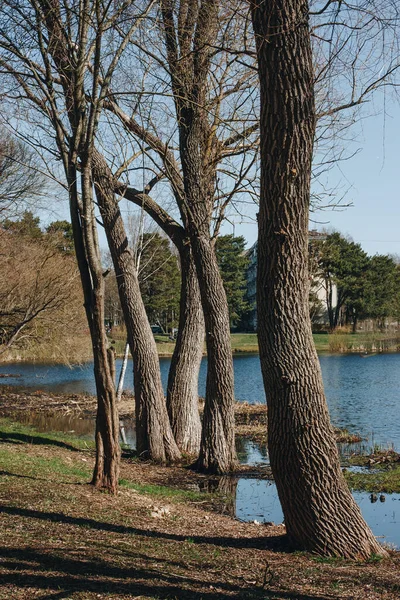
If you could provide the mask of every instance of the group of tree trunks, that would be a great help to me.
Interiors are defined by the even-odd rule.
[[[198,454],[195,467],[205,472],[226,473],[236,467],[233,372],[228,306],[215,251],[215,240],[210,233],[217,182],[218,141],[206,108],[211,59],[217,42],[219,1],[215,0],[159,0],[161,29],[175,110],[180,166],[156,140],[121,113],[110,88],[111,75],[135,28],[121,22],[107,66],[101,66],[101,43],[112,20],[101,15],[101,3],[83,1],[75,15],[61,0],[39,0],[26,3],[33,12],[38,49],[45,65],[33,79],[46,89],[45,99],[38,99],[16,69],[14,78],[26,96],[52,122],[68,186],[74,240],[92,341],[98,401],[96,428],[97,453],[93,484],[116,492],[118,482],[119,452],[114,363],[107,347],[104,313],[104,279],[96,230],[95,195],[113,261],[134,367],[138,451],[141,456],[163,462],[179,460],[180,449]],[[314,85],[307,2],[303,0],[251,0],[260,81],[261,185],[259,222],[258,309],[260,356],[268,403],[269,452],[288,534],[295,546],[324,554],[362,558],[384,553],[365,524],[341,474],[338,455],[326,405],[317,355],[313,346],[308,311],[307,239],[311,164],[315,128]],[[117,199],[120,193],[145,209],[174,241],[180,254],[182,273],[181,311],[178,337],[168,383],[167,402],[164,398],[155,343],[142,301],[134,258],[129,246]],[[155,203],[146,190],[132,190],[115,180],[103,155],[98,151],[96,135],[104,108],[120,115],[124,128],[136,132],[142,141],[162,156],[183,224],[178,224]],[[197,379],[205,324],[208,364],[205,405],[201,433],[197,401]],[[53,91],[58,86],[63,90],[65,113],[59,111]],[[77,17],[76,38],[71,36],[70,21],[64,26],[64,11],[70,19]],[[92,20],[99,26],[86,54]],[[93,80],[90,92],[85,84],[89,74]],[[20,55],[11,46],[9,50],[17,62]],[[22,62],[25,68],[30,68],[30,58]],[[140,14],[142,20],[153,3]]]

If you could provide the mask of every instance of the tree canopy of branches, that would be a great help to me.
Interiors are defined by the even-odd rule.
[[[38,170],[39,161],[33,150],[26,144],[9,134],[4,128],[0,128],[0,219],[15,217],[21,212],[23,206],[32,203],[35,199],[42,195],[45,184],[44,178]]]

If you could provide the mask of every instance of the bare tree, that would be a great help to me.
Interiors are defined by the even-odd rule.
[[[139,95],[125,88],[114,88],[112,96],[104,105],[143,146],[154,166],[156,178],[168,177],[183,226],[184,239],[190,242],[194,263],[193,269],[200,283],[203,311],[210,313],[206,320],[206,334],[208,349],[208,386],[199,469],[228,471],[235,462],[231,416],[233,397],[233,383],[229,328],[226,300],[215,256],[214,241],[234,196],[242,198],[247,183],[254,177],[258,125],[254,116],[252,91],[255,72],[235,58],[232,41],[240,29],[234,13],[224,6],[219,14],[214,3],[203,3],[200,10],[196,2],[160,2],[162,18],[160,26],[164,44],[160,46],[157,27],[155,35],[137,45],[148,61],[152,60],[153,70],[146,71],[148,84]],[[150,126],[144,127],[142,115],[143,105],[137,111],[137,104],[143,97],[151,98],[147,122]],[[153,211],[160,216],[160,209],[168,222],[171,217],[157,204]],[[192,145],[188,142],[189,129],[196,138]],[[130,198],[129,187],[121,187],[126,198]],[[218,29],[218,17],[224,26]],[[170,46],[176,43],[175,55]],[[199,59],[194,58],[199,48]],[[157,109],[160,116],[157,124]],[[244,113],[248,118],[243,122]]]
[[[305,0],[276,1],[253,1],[251,5],[257,46],[261,101],[261,188],[259,224],[257,300],[258,304],[260,358],[268,402],[268,423],[270,460],[285,518],[287,533],[294,544],[298,547],[323,554],[366,559],[373,554],[386,555],[363,520],[359,509],[349,491],[340,469],[338,454],[325,399],[320,368],[312,338],[308,304],[308,226],[311,170],[316,117],[312,57],[308,19],[308,4]]]
[[[104,5],[98,0],[89,0],[68,4],[55,0],[28,0],[21,2],[9,1],[2,3],[0,28],[1,66],[8,88],[5,95],[12,101],[17,99],[44,117],[51,126],[57,145],[50,144],[50,150],[63,164],[69,198],[75,248],[84,294],[85,306],[92,342],[98,403],[96,426],[96,462],[92,483],[98,487],[104,487],[113,492],[117,490],[120,453],[118,439],[119,425],[115,399],[115,383],[113,377],[113,361],[109,363],[104,318],[104,280],[97,232],[92,180],[92,162],[95,138],[104,99],[107,95],[111,78],[120,58],[134,31],[152,3],[145,3],[136,10],[131,2]],[[111,26],[117,27],[119,22],[124,22],[128,15],[131,23],[125,35],[114,44]],[[37,124],[39,132],[46,128]],[[87,86],[90,79],[89,92]]]
[[[10,134],[5,128],[0,128],[0,219],[9,218],[18,215],[21,211],[22,206],[29,204],[42,195],[45,187],[45,178],[38,170],[38,162],[34,152],[25,144]]]
[[[13,346],[22,350],[27,347],[39,347],[44,344],[49,344],[54,348],[52,335],[55,330],[65,340],[67,332],[72,328],[75,333],[77,328],[81,327],[83,314],[81,293],[79,289],[79,275],[72,257],[61,252],[50,234],[38,239],[31,239],[27,236],[23,236],[16,231],[0,231],[0,275],[2,283],[0,293],[0,354],[8,352]],[[68,302],[68,311],[63,309]]]
[[[96,194],[107,237],[117,279],[119,293],[127,329],[129,345],[133,359],[135,397],[137,450],[140,456],[162,462],[171,462],[181,458],[172,433],[163,393],[157,350],[140,292],[136,262],[133,252],[129,245],[123,222],[114,191],[114,178],[100,152],[94,151],[92,157],[92,173],[95,184]]]

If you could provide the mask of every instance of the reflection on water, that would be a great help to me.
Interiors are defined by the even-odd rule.
[[[198,486],[199,491],[210,492],[217,492],[226,495],[227,499],[224,505],[223,511],[244,521],[256,521],[260,523],[272,522],[279,525],[283,520],[283,516],[274,482],[262,479],[226,477],[214,477],[201,480]],[[400,548],[400,494],[371,495],[363,492],[357,492],[353,495],[371,529],[380,540]],[[84,418],[51,412],[36,413],[32,411],[22,411],[12,415],[21,423],[32,425],[40,432],[60,431],[73,433],[83,438],[94,439],[95,419]],[[236,443],[241,463],[251,465],[264,464],[269,461],[266,448],[261,448],[253,442],[248,440],[239,438]],[[136,438],[133,420],[128,419],[123,422],[127,443],[133,450],[136,446]]]
[[[39,432],[57,432],[72,433],[80,437],[85,437],[92,440],[94,436],[95,420],[86,417],[82,418],[61,413],[47,412],[21,411],[12,413],[12,417],[22,424],[31,425]]]
[[[244,521],[256,521],[260,523],[272,522],[276,524],[282,523],[283,516],[275,484],[271,481],[252,479],[239,479],[236,494],[236,517]],[[362,512],[364,518],[381,543],[386,543],[393,547],[400,548],[400,494],[385,494],[379,501],[367,492],[354,492],[353,495]]]
[[[346,428],[353,433],[360,433],[367,441],[368,448],[377,444],[387,447],[392,444],[400,451],[400,420],[398,416],[400,404],[400,354],[378,354],[366,360],[355,353],[354,355],[320,355],[320,360],[328,403],[333,424],[338,427]],[[20,363],[14,364],[0,365],[0,373],[20,374],[21,377],[5,378],[0,381],[9,385],[16,385],[31,389],[70,393],[86,392],[94,394],[95,390],[92,364],[88,364],[78,367],[71,368],[61,365],[46,365]],[[234,355],[235,381],[235,395],[237,400],[245,400],[251,403],[265,403],[265,398],[258,356],[252,355]],[[207,360],[203,359],[199,380],[199,394],[204,397]],[[162,378],[165,390],[167,381],[170,359],[160,359]],[[132,364],[127,370],[126,389],[133,390]],[[119,370],[121,363],[119,359],[116,366]]]
[[[260,464],[268,464],[269,462],[268,451],[266,446],[261,446],[250,440],[244,438],[236,437],[236,449],[238,456],[239,462],[242,464],[252,465],[252,466]]]
[[[30,411],[19,411],[13,412],[11,416],[22,424],[31,425],[39,432],[55,432],[72,433],[81,438],[86,438],[93,441],[95,433],[95,418],[81,417],[75,415],[71,416],[70,414],[57,413],[49,411],[37,412],[29,410]],[[124,432],[127,446],[131,449],[136,449],[136,436],[134,419],[127,419],[120,422]]]

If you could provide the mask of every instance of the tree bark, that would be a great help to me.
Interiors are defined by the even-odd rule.
[[[71,218],[73,228],[75,249],[84,295],[84,304],[92,342],[97,400],[96,431],[95,430],[96,454],[95,466],[91,483],[96,487],[106,489],[112,493],[116,493],[118,485],[119,473],[120,450],[118,434],[119,426],[118,410],[116,405],[115,386],[113,375],[113,367],[108,358],[107,342],[104,323],[104,280],[102,276],[100,257],[97,251],[97,240],[92,238],[95,234],[92,209],[93,198],[88,173],[83,174],[86,181],[82,186],[82,213],[85,212],[85,219],[79,208],[76,180],[76,170],[71,166],[68,174]]]
[[[261,90],[261,190],[259,220],[258,263],[258,310],[260,357],[268,404],[268,431],[270,459],[284,515],[288,535],[296,547],[322,554],[367,560],[373,553],[385,555],[364,521],[341,473],[337,449],[326,404],[318,358],[313,344],[308,307],[308,269],[307,250],[310,180],[315,124],[312,57],[308,24],[308,3],[304,0],[252,0],[252,15],[256,39]]]
[[[196,272],[189,243],[179,244],[182,281],[181,285],[180,314],[178,334],[169,372],[167,394],[167,407],[173,433],[178,446],[183,452],[194,455],[199,453],[201,434],[201,424],[198,403],[198,378],[203,349],[204,333],[204,321]]]
[[[127,199],[142,207],[171,240],[175,245],[180,255],[182,281],[181,285],[180,314],[178,334],[169,372],[167,394],[167,407],[171,425],[177,444],[181,451],[191,454],[198,454],[200,446],[201,426],[198,404],[198,376],[202,355],[204,336],[204,321],[196,272],[189,240],[185,229],[175,221],[147,194],[116,184],[115,188]]]
[[[103,487],[114,493],[117,491],[120,453],[118,434],[119,423],[112,369],[107,357],[107,341],[104,322],[104,284],[94,211],[93,193],[91,174],[91,149],[95,130],[88,127],[84,82],[85,66],[76,64],[71,58],[71,47],[68,43],[68,37],[63,29],[60,3],[56,0],[41,0],[40,4],[48,36],[47,59],[51,58],[57,69],[63,91],[64,107],[71,129],[67,143],[65,131],[61,125],[57,111],[52,112],[52,122],[69,187],[70,210],[76,255],[85,299],[84,303],[92,341],[97,398],[96,438],[96,459],[92,483],[97,487]],[[81,33],[85,37],[89,15],[82,14],[80,23]],[[52,79],[46,82],[49,95],[52,99],[52,111],[58,106],[54,101]],[[81,193],[79,198],[77,184],[77,164],[80,160]]]
[[[161,7],[166,47],[179,134],[179,148],[183,180],[183,194],[177,198],[183,223],[188,233],[195,263],[205,323],[208,361],[205,404],[200,452],[196,467],[204,472],[227,473],[237,465],[234,435],[234,388],[228,305],[217,261],[210,230],[214,207],[218,145],[214,127],[210,123],[207,108],[207,95],[213,49],[217,39],[218,21],[218,2],[214,0],[205,0],[199,4],[196,0],[188,0],[179,3],[161,0]]]
[[[192,246],[196,264],[206,330],[207,357],[208,361],[206,385],[206,393],[204,409],[200,454],[195,466],[200,471],[220,474],[229,472],[237,466],[235,443],[234,393],[233,363],[230,336],[229,315],[226,297],[213,245],[207,237],[192,236]]]
[[[114,184],[112,175],[105,160],[97,150],[93,151],[92,172],[96,190],[96,194],[116,274],[121,303],[124,315],[134,368],[134,388],[135,394],[137,450],[140,457],[163,463],[176,461],[181,457],[173,436],[169,420],[162,386],[157,349],[141,296],[133,253],[129,246],[121,214],[114,193]]]

